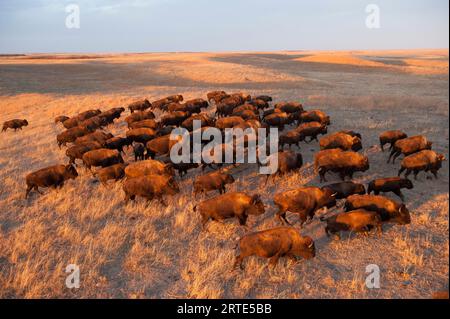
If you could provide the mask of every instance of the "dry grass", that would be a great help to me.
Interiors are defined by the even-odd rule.
[[[326,238],[322,225],[317,219],[300,231],[316,240],[317,258],[295,264],[283,258],[274,270],[268,269],[265,260],[251,257],[246,261],[244,271],[231,271],[236,240],[246,232],[233,220],[223,224],[210,222],[205,231],[201,231],[199,219],[192,209],[196,201],[192,199],[192,179],[199,171],[192,171],[181,182],[182,193],[170,199],[168,207],[140,201],[125,206],[120,182],[104,187],[82,168],[78,179],[68,182],[60,191],[46,190],[44,195],[33,194],[28,200],[24,199],[24,177],[27,173],[49,165],[66,162],[64,151],[56,147],[56,134],[63,129],[53,124],[53,118],[60,114],[72,115],[93,107],[106,108],[124,105],[137,98],[155,99],[173,93],[181,93],[187,98],[204,96],[208,90],[222,88],[228,91],[246,91],[252,94],[270,94],[277,100],[301,100],[309,110],[318,107],[329,113],[333,121],[330,131],[352,129],[362,132],[366,155],[370,155],[371,169],[365,174],[356,174],[356,181],[366,183],[373,178],[397,174],[398,165],[385,164],[386,156],[377,145],[377,136],[381,131],[392,128],[402,129],[411,134],[426,134],[434,143],[434,148],[448,157],[448,75],[434,72],[420,74],[390,67],[379,61],[400,58],[417,67],[448,67],[448,53],[440,51],[420,52],[399,51],[395,52],[357,52],[357,59],[371,59],[384,66],[360,64],[333,58],[318,64],[323,57],[306,60],[301,56],[316,54],[312,52],[200,54],[157,54],[83,57],[0,57],[0,122],[13,118],[27,118],[31,124],[21,132],[0,134],[0,291],[2,298],[89,298],[253,298],[430,298],[434,292],[448,289],[449,238],[448,233],[448,161],[443,164],[438,181],[421,174],[412,191],[405,191],[407,206],[412,210],[412,224],[407,226],[388,225],[383,236],[345,236],[339,241]],[[301,145],[306,166],[299,172],[264,186],[264,178],[258,175],[255,167],[244,164],[230,170],[238,180],[229,189],[261,194],[267,206],[267,214],[249,219],[249,226],[255,231],[277,226],[272,199],[274,193],[303,185],[319,185],[310,163],[318,144]],[[377,263],[381,269],[381,288],[373,290],[365,288],[365,266]],[[68,264],[78,264],[81,272],[81,288],[72,290],[65,288],[65,269]],[[124,134],[126,127],[118,122],[107,129],[115,134]],[[289,215],[290,220],[296,222],[296,216]],[[340,53],[348,57],[356,53]]]

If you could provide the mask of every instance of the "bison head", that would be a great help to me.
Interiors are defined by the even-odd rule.
[[[323,195],[321,201],[320,206],[330,208],[336,206],[336,197],[337,193],[336,193],[332,190],[328,188],[324,188],[323,190],[322,188]]]
[[[71,164],[70,164],[65,167],[65,171],[64,176],[69,179],[75,179],[78,175],[78,173],[74,166]]]
[[[28,126],[28,122],[25,118],[23,121],[22,119],[22,125],[24,126]]]
[[[394,218],[395,221],[402,225],[410,224],[411,222],[410,212],[409,211],[403,203],[399,208],[398,210],[399,214],[398,217]]]
[[[356,136],[353,137],[352,145],[351,149],[354,151],[358,151],[362,149],[362,144],[361,139]]]
[[[408,189],[413,189],[414,186],[413,185],[412,181],[408,179],[402,179],[401,182],[402,187],[404,187]]]
[[[260,215],[264,214],[265,210],[265,207],[259,195],[255,194],[254,196],[253,194],[250,204],[251,204],[249,208],[248,209],[248,214],[251,215]]]
[[[315,246],[314,242],[311,237],[306,236],[305,238],[304,236],[302,243],[297,245],[293,248],[293,252],[296,256],[300,256],[306,259],[310,259],[314,257],[315,257],[316,252],[315,251]]]

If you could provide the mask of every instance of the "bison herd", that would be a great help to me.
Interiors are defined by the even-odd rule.
[[[183,95],[174,95],[152,102],[147,100],[137,101],[128,106],[129,114],[124,120],[129,129],[124,136],[115,136],[103,131],[127,110],[123,107],[106,110],[89,110],[72,117],[59,116],[54,120],[66,129],[56,136],[58,147],[67,146],[68,165],[58,165],[41,169],[26,176],[26,198],[32,190],[39,192],[39,187],[62,187],[65,181],[79,176],[76,167],[78,160],[88,169],[99,168],[92,173],[104,184],[111,180],[123,180],[123,190],[126,202],[140,196],[150,201],[155,199],[166,205],[163,197],[172,196],[180,192],[175,171],[181,179],[190,169],[213,167],[213,171],[196,177],[193,182],[193,192],[195,197],[216,191],[220,194],[197,203],[194,207],[204,227],[209,220],[220,221],[235,217],[245,228],[248,215],[259,216],[267,211],[260,195],[243,192],[226,192],[226,185],[236,182],[234,177],[220,165],[189,163],[173,163],[168,155],[173,145],[178,142],[170,139],[170,134],[174,128],[183,127],[192,133],[194,120],[201,120],[202,127],[231,128],[279,128],[278,169],[272,173],[272,178],[299,170],[303,165],[302,153],[291,150],[292,145],[317,141],[321,149],[314,155],[314,167],[321,183],[326,181],[326,173],[337,173],[343,181],[322,186],[304,186],[275,194],[272,201],[277,209],[275,216],[283,226],[245,235],[238,243],[240,250],[235,265],[241,265],[244,258],[253,255],[270,258],[270,264],[275,265],[281,256],[311,258],[315,256],[315,247],[312,238],[301,236],[287,219],[287,212],[298,215],[301,225],[310,221],[322,210],[320,220],[324,222],[327,236],[338,236],[342,232],[362,232],[367,234],[372,228],[381,232],[383,223],[409,224],[411,220],[409,210],[403,203],[404,198],[401,189],[413,189],[413,183],[407,177],[413,172],[415,179],[420,171],[431,172],[437,179],[437,172],[441,167],[444,156],[431,150],[433,144],[424,136],[409,136],[401,131],[386,131],[379,136],[380,146],[383,151],[386,144],[391,145],[388,161],[393,163],[400,155],[404,155],[398,176],[373,180],[367,186],[351,181],[355,172],[367,172],[370,167],[368,157],[359,152],[363,148],[361,134],[348,130],[329,133],[330,117],[320,110],[305,110],[299,102],[281,102],[271,106],[272,98],[268,96],[252,96],[242,93],[228,94],[222,90],[207,93],[207,100],[200,98],[183,102]],[[28,125],[27,120],[14,120],[3,123],[3,131],[9,128],[16,130]],[[328,210],[338,206],[339,200],[343,201],[344,211],[327,217]],[[128,147],[133,150],[134,162],[126,163],[122,156]],[[401,198],[401,203],[379,194],[391,192]],[[215,115],[205,109],[215,105]],[[406,170],[405,178],[399,177]]]

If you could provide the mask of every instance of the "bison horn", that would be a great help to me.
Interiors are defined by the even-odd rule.
[[[313,247],[313,243],[311,240],[311,243],[306,247],[311,248]]]
[[[335,193],[330,196],[332,197],[336,197],[338,193],[336,191]]]

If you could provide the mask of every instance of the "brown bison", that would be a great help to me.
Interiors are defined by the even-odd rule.
[[[95,109],[91,110],[88,110],[68,119],[67,120],[63,122],[63,126],[67,129],[73,128],[79,125],[79,123],[98,115],[102,113],[99,109],[93,110]]]
[[[323,124],[319,122],[307,122],[299,125],[296,129],[300,134],[300,140],[309,143],[314,140],[318,141],[317,136],[327,134],[328,132],[326,124]],[[306,141],[306,137],[308,137],[311,139],[308,141]]]
[[[70,118],[64,115],[61,116],[57,116],[54,121],[55,124],[59,123],[63,123],[65,121],[69,119]]]
[[[106,145],[106,141],[114,137],[111,133],[107,133],[100,131],[95,131],[95,132],[84,135],[77,138],[74,143],[77,145],[84,144],[90,142],[97,142],[104,146]]]
[[[223,130],[224,129],[228,128],[232,128],[238,125],[244,124],[246,122],[245,121],[242,117],[238,116],[229,116],[231,117],[218,118],[215,124],[216,128]]]
[[[109,180],[113,180],[117,181],[121,179],[125,176],[125,169],[127,165],[122,163],[118,163],[120,164],[117,164],[99,169],[94,175],[98,177],[99,181],[104,185],[106,186]]]
[[[59,147],[64,146],[68,143],[73,143],[79,138],[86,135],[92,133],[85,127],[75,127],[68,129],[57,135],[57,142]]]
[[[350,181],[345,181],[347,182],[340,182],[327,185],[323,186],[322,189],[329,189],[335,194],[335,198],[338,199],[344,199],[350,196],[351,195],[357,194],[361,194],[362,195],[366,193],[366,189],[365,189],[364,185]]]
[[[152,106],[150,102],[146,99],[144,100],[142,100],[131,103],[128,107],[131,113],[133,113],[136,111],[144,111],[148,109]]]
[[[151,140],[157,136],[157,132],[153,129],[149,128],[135,128],[137,129],[132,129],[126,132],[126,135],[128,139],[132,142],[142,143],[144,144]]]
[[[11,120],[4,122],[2,130],[2,132],[7,130],[8,129],[14,129],[14,131],[21,130],[22,130],[22,127],[27,126],[28,126],[28,122],[26,119],[20,120],[22,119],[15,119]]]
[[[214,126],[215,124],[215,119],[210,117],[208,114],[204,113],[200,113],[198,114],[194,114],[192,115],[181,123],[181,127],[183,127],[190,131],[194,130],[193,129],[193,124],[195,120],[200,121],[200,124],[202,127],[207,126]]]
[[[261,100],[267,103],[272,101],[273,100],[271,96],[263,95],[259,95],[261,96],[257,96],[252,100]]]
[[[344,151],[352,150],[354,151],[358,151],[362,149],[362,144],[360,139],[356,136],[352,137],[352,136],[345,133],[337,132],[325,136],[321,138],[319,142],[321,150],[338,148]]]
[[[224,91],[213,91],[207,93],[207,99],[210,103],[212,101],[216,104],[217,104],[222,100],[228,97],[230,97],[231,96]]]
[[[92,167],[105,167],[110,166],[115,164],[124,163],[123,159],[119,152],[120,151],[107,149],[101,148],[103,149],[98,149],[86,152],[82,158],[84,164],[89,170]]]
[[[105,147],[109,149],[115,149],[119,151],[120,153],[124,153],[123,148],[131,145],[132,144],[132,140],[130,138],[126,137],[115,137],[108,139],[105,143]]]
[[[81,122],[80,121],[78,126],[82,127],[86,127],[88,130],[93,131],[104,127],[108,125],[109,124],[106,118],[107,117],[102,117],[99,115],[98,115]]]
[[[125,111],[125,108],[121,107],[116,107],[101,113],[98,116],[104,119],[108,124],[112,124],[116,118],[117,119],[120,118],[122,113]]]
[[[225,193],[226,191],[225,185],[228,184],[234,183],[235,180],[231,174],[226,173],[219,171],[215,171],[205,175],[199,176],[195,179],[193,186],[194,186],[194,194],[195,198],[199,193],[205,193],[209,191],[218,190],[220,194]]]
[[[314,163],[316,172],[318,172],[320,177],[320,182],[326,181],[325,174],[329,171],[335,172],[340,174],[341,179],[345,180],[346,175],[353,179],[353,174],[358,171],[364,172],[369,169],[369,162],[368,157],[353,151],[343,151],[339,149],[331,149],[327,150],[323,150],[316,153]]]
[[[144,128],[148,128],[153,129],[155,130],[158,129],[160,125],[159,124],[156,120],[152,119],[146,119],[148,120],[144,120],[136,122],[131,123],[129,126],[130,129]]]
[[[411,219],[409,211],[404,204],[400,204],[386,197],[378,195],[353,195],[348,197],[346,201],[344,206],[346,211],[350,211],[358,209],[365,209],[370,211],[374,211],[380,214],[382,221],[387,221],[403,225],[411,223]]]
[[[287,144],[290,149],[291,145],[297,145],[300,149],[300,142],[302,138],[302,136],[299,130],[294,129],[287,132],[282,133],[279,137],[279,145],[282,150],[283,150],[285,145]]]
[[[203,229],[210,218],[215,221],[221,221],[230,218],[237,218],[240,224],[245,226],[247,221],[248,215],[260,215],[265,213],[265,207],[258,194],[251,196],[245,193],[239,192],[229,192],[210,199],[203,201],[194,207],[194,211],[198,210],[202,218]]]
[[[149,157],[153,158],[157,155],[165,155],[169,154],[170,150],[171,150],[172,146],[179,142],[177,141],[179,140],[171,140],[171,134],[168,134],[163,136],[157,137],[153,139],[146,143],[147,153],[147,158]]]
[[[27,198],[31,190],[35,189],[34,190],[41,194],[43,194],[39,191],[39,187],[53,187],[55,188],[63,186],[65,181],[69,179],[75,179],[78,175],[75,167],[69,164],[70,165],[58,165],[45,168],[29,174],[26,176],[26,180],[27,188],[25,198]]]
[[[256,98],[249,101],[247,103],[252,105],[256,107],[259,110],[263,110],[270,107],[270,106],[268,102],[270,101],[265,101],[264,99],[260,99]]]
[[[275,103],[275,108],[279,109],[283,112],[290,113],[300,113],[304,112],[304,110],[302,104],[297,102],[281,102],[276,104]]]
[[[389,150],[390,149],[391,151],[394,145],[397,141],[408,137],[407,134],[399,130],[392,130],[390,131],[386,131],[380,134],[379,139],[380,145],[383,152],[384,152],[384,145],[389,144],[390,144]]]
[[[154,199],[158,199],[164,206],[167,206],[163,198],[164,195],[174,195],[179,193],[179,187],[178,185],[172,176],[162,175],[145,175],[147,176],[142,176],[126,179],[123,184],[123,188],[125,195],[125,201],[135,200],[136,196],[142,197],[147,199],[148,202]]]
[[[397,177],[390,177],[388,178],[384,178],[372,180],[368,185],[368,189],[367,193],[370,194],[373,192],[377,195],[381,192],[385,193],[388,192],[392,192],[402,199],[400,200],[404,201],[404,197],[401,191],[402,188],[413,189],[413,184],[409,179]]]
[[[155,116],[153,112],[151,111],[137,111],[125,118],[125,122],[127,122],[129,128],[130,126],[131,128],[131,124],[135,122],[139,122],[144,120],[155,119]]]
[[[439,154],[433,151],[429,150],[423,150],[417,153],[412,154],[404,158],[401,164],[401,167],[398,173],[399,177],[406,169],[405,177],[408,177],[411,172],[414,172],[414,179],[417,179],[417,176],[420,171],[424,171],[426,172],[430,171],[434,175],[436,179],[438,178],[437,174],[438,170],[442,167],[442,163],[445,159],[445,156],[443,154]]]
[[[165,163],[155,160],[150,159],[146,160],[129,164],[126,168],[125,171],[126,176],[130,178],[149,175],[165,175],[172,176],[174,175],[174,171],[170,163]]]
[[[290,124],[294,121],[294,117],[293,114],[289,114],[285,112],[275,112],[265,117],[264,118],[264,122],[268,124],[271,127],[276,127],[281,130],[283,130],[285,125],[289,125]]]
[[[330,117],[328,116],[323,112],[319,110],[313,110],[302,113],[300,116],[300,122],[318,122],[322,124],[330,125]]]
[[[392,163],[395,163],[395,159],[401,155],[407,156],[418,152],[422,150],[431,150],[432,142],[428,141],[426,137],[419,135],[398,140],[394,145],[387,162],[389,163],[392,157]]]
[[[342,213],[326,218],[321,218],[322,221],[326,221],[327,225],[325,228],[326,235],[329,237],[332,234],[337,234],[338,238],[340,237],[340,232],[343,231],[358,232],[362,232],[366,233],[373,228],[377,229],[380,234],[382,231],[382,221],[380,215],[376,212],[363,209],[358,209],[351,211]]]
[[[189,118],[190,114],[189,112],[181,111],[175,111],[177,112],[172,112],[161,117],[160,122],[162,126],[174,125],[175,126],[180,126],[182,122],[188,118]]]
[[[101,144],[97,142],[86,142],[86,143],[70,146],[66,151],[66,156],[69,157],[69,164],[75,164],[76,159],[78,159],[82,160],[83,155],[87,152],[93,150],[102,148]]]
[[[362,139],[362,135],[359,133],[352,130],[342,130],[338,132],[341,133],[349,135],[352,137],[358,137],[361,141]]]
[[[303,158],[301,154],[289,150],[287,151],[281,151],[277,153],[278,161],[276,172],[272,172],[272,179],[274,180],[276,175],[282,176],[288,172],[295,170],[297,170],[301,168],[303,164]],[[271,160],[276,160],[272,154],[269,158],[269,165]],[[265,182],[266,184],[270,176],[268,173]]]
[[[300,227],[308,220],[312,220],[312,219],[317,211],[322,208],[330,208],[336,205],[335,193],[329,189],[321,189],[317,187],[302,187],[295,189],[275,194],[273,201],[278,208],[277,217],[282,223],[290,224],[286,217],[286,213],[289,212],[298,214],[300,219]]]
[[[307,259],[315,258],[315,246],[311,237],[302,237],[297,230],[292,227],[279,227],[271,229],[247,234],[242,237],[238,243],[240,252],[236,258],[233,268],[235,268],[239,265],[242,270],[243,268],[242,262],[244,258],[254,255],[265,258],[269,258],[269,266],[275,267],[280,257],[288,256],[291,260],[296,261],[296,257],[301,257]]]

